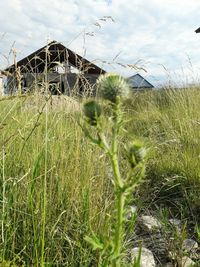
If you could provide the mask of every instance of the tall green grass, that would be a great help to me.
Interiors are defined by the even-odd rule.
[[[19,266],[24,262],[26,266],[41,266],[41,247],[44,240],[44,266],[79,266],[83,267],[96,266],[98,255],[93,253],[88,245],[84,240],[84,236],[94,232],[109,237],[110,212],[113,208],[113,197],[109,179],[110,171],[107,157],[97,148],[89,144],[78,124],[81,115],[79,109],[72,110],[68,108],[68,101],[60,109],[59,102],[55,105],[39,96],[34,97],[15,97],[8,99],[4,98],[0,99],[0,183],[1,187],[0,198],[1,221],[0,242],[0,256],[2,260],[15,261]],[[124,105],[127,115],[126,131],[121,141],[131,136],[143,138],[145,143],[150,149],[145,182],[138,188],[138,197],[145,206],[170,207],[175,215],[191,219],[199,223],[200,206],[199,202],[200,184],[200,111],[199,107],[200,99],[200,89],[191,89],[185,90],[166,90],[138,93],[133,94],[132,98],[126,101]],[[44,226],[44,178],[46,174],[46,204],[45,224]],[[48,107],[48,114],[44,113],[46,103]],[[46,129],[46,114],[48,118],[48,124]],[[123,154],[120,162],[123,164]],[[45,234],[43,240],[43,229]]]
[[[148,171],[147,178],[149,182],[147,186],[147,199],[149,199],[148,195],[152,192],[154,202],[160,203],[167,202],[169,206],[174,206],[177,213],[181,209],[186,209],[182,212],[189,215],[193,214],[199,216],[200,212],[199,196],[200,190],[200,111],[199,107],[200,95],[200,88],[188,89],[180,89],[160,90],[156,92],[146,92],[142,94],[136,94],[132,101],[130,99],[126,105],[132,123],[128,123],[128,132],[141,136],[147,141],[151,148],[151,155],[148,164]]]
[[[1,250],[2,258],[11,259],[18,257],[35,266],[40,266],[43,224],[44,179],[45,173],[45,142],[48,141],[47,152],[47,168],[46,172],[47,184],[46,198],[45,249],[44,257],[49,266],[56,264],[70,266],[88,266],[93,259],[90,255],[90,250],[82,237],[93,227],[106,232],[105,214],[112,201],[112,197],[109,192],[109,184],[106,178],[107,174],[106,161],[95,148],[88,146],[88,142],[77,124],[78,114],[70,114],[67,109],[61,112],[49,111],[48,116],[48,140],[46,140],[45,112],[43,108],[45,100],[39,103],[38,110],[30,107],[27,111],[27,100],[14,99],[7,101],[1,101],[1,141],[2,153],[6,152],[1,159],[1,180],[1,188],[5,188],[1,193],[1,204],[4,209],[2,213]]]

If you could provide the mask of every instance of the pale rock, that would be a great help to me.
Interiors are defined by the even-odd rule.
[[[139,220],[141,228],[145,231],[149,232],[153,232],[151,231],[159,229],[161,228],[161,224],[157,219],[152,216],[142,215],[144,216],[141,216],[140,220]]]
[[[183,249],[188,252],[189,252],[198,248],[198,244],[195,240],[191,239],[185,239],[183,242]]]
[[[188,257],[186,256],[185,256],[180,260],[179,265],[183,267],[191,267],[195,265],[195,262]]]
[[[155,267],[156,265],[153,254],[151,251],[146,248],[142,247],[141,255],[140,266],[141,267]],[[136,258],[137,260],[140,250],[140,248],[138,247],[131,249],[131,258],[133,264]]]

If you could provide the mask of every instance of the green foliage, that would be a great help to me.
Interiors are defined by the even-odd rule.
[[[139,251],[138,255],[134,260],[132,267],[141,267],[140,263],[141,259],[142,247],[141,245]]]
[[[104,118],[111,122],[111,130],[110,128],[111,135],[110,140],[104,133],[109,130],[103,127],[103,125],[99,120],[95,120],[95,124],[91,124],[90,120],[96,118],[97,111],[96,106],[100,110],[99,104],[94,102],[86,102],[84,105],[84,111],[88,124],[91,125],[96,126],[96,133],[97,139],[90,134],[86,126],[82,126],[86,135],[94,144],[99,146],[110,158],[110,163],[113,173],[113,190],[115,197],[115,212],[110,214],[110,215],[114,222],[115,223],[109,227],[114,230],[111,236],[107,236],[102,242],[94,235],[91,237],[86,236],[85,240],[91,244],[94,250],[98,249],[103,251],[98,263],[99,266],[107,266],[118,267],[122,266],[123,258],[122,251],[124,239],[124,230],[125,212],[128,196],[133,193],[135,188],[143,177],[145,169],[144,161],[146,153],[146,151],[140,142],[133,142],[130,147],[127,153],[128,157],[127,160],[130,164],[130,169],[127,173],[126,177],[122,177],[120,168],[119,159],[120,150],[119,149],[119,142],[120,132],[123,128],[123,114],[121,108],[121,102],[122,98],[128,89],[128,85],[124,79],[117,75],[110,74],[106,75],[100,76],[98,83],[100,94],[104,99],[108,100],[111,105],[111,115]]]
[[[180,90],[161,90],[150,92],[136,93],[133,98],[125,102],[125,108],[129,115],[130,122],[126,126],[127,133],[134,133],[136,137],[140,136],[148,141],[148,146],[152,147],[149,154],[149,158],[147,166],[147,176],[150,182],[141,188],[144,199],[148,201],[153,198],[156,202],[151,203],[157,205],[164,204],[172,208],[174,215],[185,216],[195,216],[200,220],[199,214],[200,214],[199,196],[200,188],[200,167],[199,163],[200,139],[200,131],[199,122],[200,112],[199,108],[200,92],[198,88],[194,89],[189,88]]]
[[[47,192],[44,259],[47,266],[59,266],[82,267],[95,266],[102,257],[103,250],[92,251],[92,247],[83,238],[93,232],[100,242],[111,236],[114,229],[110,230],[113,221],[110,216],[114,208],[113,177],[110,173],[109,156],[102,151],[101,132],[99,137],[94,126],[83,129],[98,145],[91,146],[89,141],[77,123],[81,115],[78,101],[73,107],[69,109],[70,102],[65,97],[48,102],[48,136],[46,137],[45,119],[46,113],[45,109],[46,101],[42,96],[0,98],[0,212],[1,216],[0,245],[0,251],[2,262],[10,262],[18,256],[19,260],[15,264],[20,266],[20,260],[27,266],[40,266],[43,201],[43,188],[45,153],[45,140],[47,140]],[[133,161],[129,157],[130,140],[144,139],[145,147],[150,147],[146,164],[146,179],[137,189],[137,194],[134,199],[130,197],[129,202],[141,202],[140,206],[154,208],[167,207],[171,217],[175,215],[185,220],[189,218],[196,227],[196,237],[199,238],[200,212],[199,194],[200,190],[200,166],[199,161],[200,141],[200,111],[199,107],[200,99],[200,93],[199,88],[188,90],[166,90],[135,93],[131,98],[124,100],[121,107],[125,112],[120,115],[122,124],[119,128],[119,158],[122,177],[129,178],[131,185],[136,175],[125,176],[130,167],[128,160]],[[100,124],[108,129],[104,134],[110,140],[114,121],[113,104],[108,106],[107,101],[101,102],[102,112],[98,120]],[[109,247],[106,257],[110,256],[113,239],[104,246]],[[131,229],[126,224],[125,245],[128,239],[127,232],[132,235]],[[4,203],[3,200],[3,184],[5,188]],[[113,119],[106,120],[105,116]],[[139,173],[142,166],[139,164]],[[2,221],[4,230],[2,232]]]
[[[101,114],[101,109],[100,105],[93,100],[89,101],[84,104],[84,114],[86,117],[88,121],[88,123],[94,126],[98,125],[97,124],[97,121]]]
[[[87,267],[95,261],[95,257],[83,238],[91,226],[96,232],[103,233],[107,232],[108,225],[103,215],[113,206],[110,197],[109,182],[105,180],[106,172],[106,163],[105,158],[100,158],[101,153],[95,148],[89,148],[87,140],[77,124],[77,113],[68,111],[68,101],[61,111],[48,103],[48,121],[47,178],[47,192],[45,238],[45,248],[44,261],[61,266],[83,266]],[[24,99],[15,98],[0,102],[0,133],[1,154],[0,159],[0,183],[2,188],[2,171],[4,166],[5,184],[5,200],[4,215],[2,208],[2,190],[0,191],[1,207],[1,221],[4,217],[4,232],[0,231],[1,244],[0,248],[2,259],[13,259],[15,255],[20,253],[19,257],[26,262],[28,266],[40,266],[42,233],[43,195],[44,189],[43,185],[45,170],[44,166],[45,158],[45,119],[46,113],[42,109],[47,100],[38,96]],[[2,159],[2,148],[4,144],[5,160]],[[108,199],[108,207],[104,207],[104,199]],[[4,236],[4,242],[1,241]]]
[[[84,239],[92,246],[93,250],[98,250],[96,249],[103,250],[104,246],[104,245],[98,238],[94,233],[92,236],[85,236],[85,237]]]
[[[200,241],[200,229],[198,225],[197,226],[196,224],[195,229],[197,236],[198,241]]]

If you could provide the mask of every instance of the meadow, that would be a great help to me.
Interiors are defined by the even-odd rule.
[[[83,238],[93,232],[105,236],[109,236],[114,200],[111,179],[111,169],[107,156],[97,147],[91,144],[79,125],[82,117],[82,107],[83,99],[71,99],[64,96],[48,99],[41,95],[10,97],[0,97],[0,182],[1,186],[0,199],[1,220],[0,235],[0,266],[59,266],[82,267],[97,266],[98,255]],[[120,138],[120,145],[131,139],[141,139],[148,149],[148,156],[146,164],[146,175],[132,196],[129,205],[137,205],[139,212],[156,214],[162,219],[173,217],[183,220],[198,239],[196,231],[200,225],[200,203],[199,199],[200,189],[200,88],[187,88],[185,89],[164,89],[157,91],[136,92],[123,103],[125,125]],[[127,250],[132,245],[128,242],[131,232],[131,225],[128,226],[124,246]],[[123,148],[119,160],[123,167]]]

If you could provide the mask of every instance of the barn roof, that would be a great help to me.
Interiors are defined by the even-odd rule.
[[[136,74],[128,78],[128,82],[129,81],[131,87],[134,88],[154,88],[154,86],[143,77],[140,74]]]
[[[82,57],[76,53],[71,50],[67,48],[62,44],[55,41],[52,41],[47,45],[34,52],[33,53],[17,62],[17,67],[20,67],[20,70],[22,73],[27,72],[32,72],[30,73],[39,72],[44,72],[46,65],[48,69],[52,68],[60,63],[67,62],[71,65],[83,72],[90,74],[104,74],[105,70],[102,69],[93,63]],[[16,67],[14,64],[4,70],[7,72],[12,73],[15,71]]]
[[[197,33],[199,33],[200,31],[200,27],[194,31]]]

